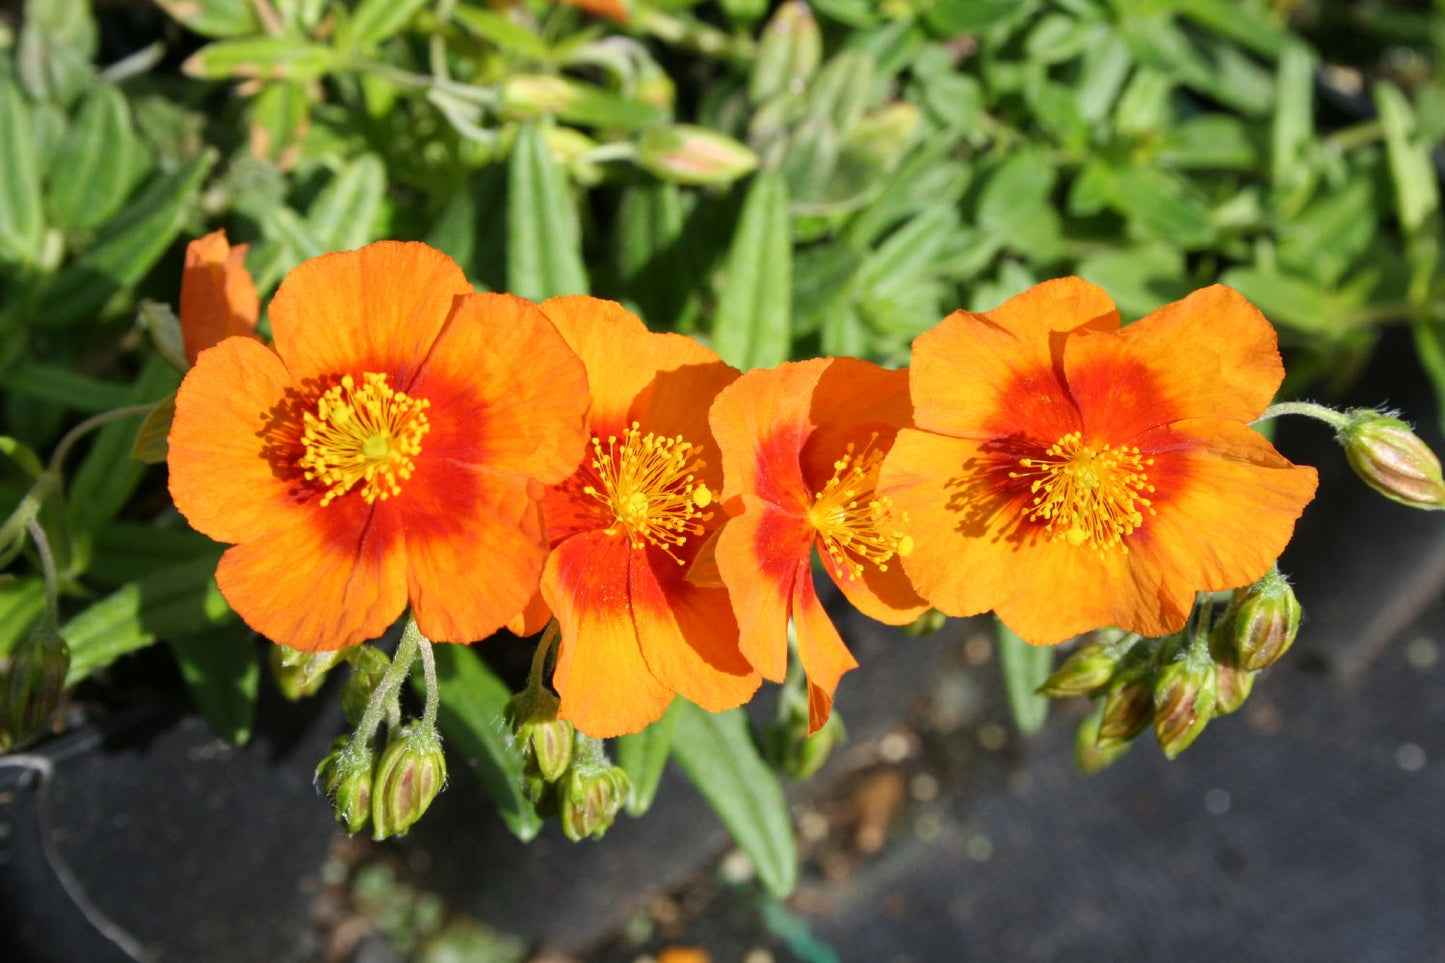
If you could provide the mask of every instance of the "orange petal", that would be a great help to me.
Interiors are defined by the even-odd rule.
[[[710,409],[709,419],[722,459],[724,482],[723,499],[742,493],[754,495],[785,510],[801,512],[813,502],[813,493],[802,472],[802,451],[816,427],[813,411],[813,391],[833,359],[822,358],[750,371],[719,392]]]
[[[339,649],[378,637],[403,613],[407,598],[406,553],[395,513],[344,498],[289,525],[227,550],[217,568],[216,579],[223,596],[250,627],[275,642],[306,651]]]
[[[327,254],[302,263],[285,277],[270,305],[270,318],[277,350],[296,381],[345,373],[377,372],[391,375],[396,388],[409,391],[414,377],[446,321],[455,296],[474,291],[459,267],[444,254],[422,243],[381,241],[357,250]]]
[[[792,610],[796,633],[798,655],[807,676],[809,697],[809,734],[817,732],[827,721],[831,713],[834,693],[841,678],[845,673],[857,667],[857,662],[844,644],[817,596],[810,569],[801,569],[794,585]]]
[[[654,678],[642,657],[629,599],[628,576],[630,549],[624,536],[595,531],[571,537],[553,550],[544,568],[542,591],[558,622],[562,635],[552,682],[561,699],[559,717],[570,721],[577,729],[598,739],[638,731],[661,716],[674,695]]]
[[[916,426],[944,434],[980,438],[1022,433],[1051,442],[1077,427],[1077,417],[1059,379],[1056,351],[1062,333],[1085,327],[1106,330],[1118,327],[1118,312],[1104,291],[1076,277],[1041,283],[985,314],[957,311],[915,340],[910,367],[910,386]]]
[[[800,570],[808,567],[814,534],[803,518],[781,511],[756,497],[745,495],[741,497],[742,512],[727,521],[717,539],[716,556],[719,574],[727,587],[739,629],[741,652],[763,677],[775,682],[782,682],[786,674],[788,650],[787,629],[793,586]]]
[[[267,428],[274,414],[285,407],[284,399],[292,381],[277,355],[256,341],[241,338],[228,340],[203,352],[183,380],[176,397],[176,412],[168,438],[171,495],[178,509],[195,529],[221,542],[239,542],[296,524],[298,505],[306,491],[297,485],[299,470],[272,455],[275,439]]]
[[[455,462],[430,459],[420,463],[400,494],[386,506],[403,517],[408,565],[408,593],[419,628],[430,640],[442,642],[472,642],[491,635],[524,610],[536,592],[547,553],[540,511],[540,487],[536,481],[469,468]]]
[[[507,630],[518,637],[532,636],[542,631],[553,615],[543,598],[539,588],[522,612],[510,619],[506,626]]]
[[[854,607],[871,618],[887,624],[901,625],[911,622],[928,609],[929,605],[916,590],[899,557],[891,558],[881,570],[878,564],[865,563],[860,577],[852,578],[845,572],[840,571],[828,552],[820,552],[819,556],[828,574]]]
[[[409,392],[430,401],[434,413],[446,412],[446,418],[466,427],[454,433],[460,444],[445,455],[493,470],[536,478],[550,485],[570,476],[582,459],[586,440],[586,417],[589,401],[586,373],[582,364],[538,307],[525,300],[508,294],[472,294],[459,297]],[[423,442],[426,454],[434,453],[436,426]]]
[[[810,436],[802,454],[803,472],[809,487],[809,502],[832,475],[834,461],[843,455],[850,441],[860,453],[867,446],[886,452],[900,428],[912,427],[912,405],[909,398],[909,372],[905,369],[884,369],[872,363],[851,358],[831,358],[827,367],[819,377],[811,399],[811,418],[817,427]]]
[[[633,551],[629,568],[632,610],[644,659],[653,676],[667,688],[709,711],[717,712],[736,707],[747,701],[760,684],[759,676],[739,650],[738,630],[726,590],[696,587],[687,582],[679,565],[659,552]]]
[[[629,20],[628,4],[621,0],[561,0],[561,2],[584,10],[595,15],[610,19],[621,24],[626,24]]]
[[[259,299],[253,279],[244,266],[244,259],[248,246],[244,244],[231,247],[223,229],[188,243],[180,291],[180,320],[186,357],[193,365],[200,352],[231,336],[254,336],[260,310]]]
[[[1069,386],[1084,415],[1085,435],[1123,442],[1148,429],[1186,418],[1218,418],[1246,422],[1258,416],[1271,400],[1284,375],[1273,328],[1258,310],[1231,288],[1214,285],[1164,307],[1115,333],[1083,332],[1067,339],[1064,356]]]

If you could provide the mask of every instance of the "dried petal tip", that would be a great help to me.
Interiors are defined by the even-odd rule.
[[[1234,642],[1240,668],[1252,671],[1260,670],[1274,663],[1289,650],[1297,634],[1301,616],[1301,608],[1291,587],[1276,568],[1254,584],[1235,593]]]
[[[371,811],[374,839],[379,840],[405,834],[426,811],[446,781],[446,765],[440,738],[435,729],[417,724],[405,728],[385,749],[377,766],[372,788]]]
[[[1432,510],[1445,509],[1445,483],[1439,458],[1402,420],[1367,408],[1347,412],[1348,421],[1339,432],[1339,439],[1354,470],[1368,485],[1387,498],[1411,507]]]

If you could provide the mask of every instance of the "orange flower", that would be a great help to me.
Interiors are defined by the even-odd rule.
[[[1051,645],[1090,628],[1112,625],[1152,637],[1182,628],[1198,591],[1222,590],[1250,583],[1268,571],[1291,537],[1293,525],[1317,487],[1314,469],[1293,466],[1248,424],[1269,402],[1284,376],[1273,329],[1258,311],[1230,288],[1211,286],[1121,329],[1115,305],[1101,290],[1075,277],[1043,283],[983,315],[958,311],[914,342],[911,384],[917,430],[902,431],[883,468],[879,487],[912,517],[917,544],[902,564],[922,594],[946,614],[965,615],[991,609],[1027,642]]]
[[[741,633],[741,651],[766,679],[783,681],[788,653],[787,626],[790,615],[795,624],[798,653],[809,682],[809,728],[814,732],[828,720],[838,679],[857,665],[817,598],[811,564],[815,545],[830,576],[857,608],[876,619],[897,625],[910,621],[928,607],[911,586],[897,559],[912,549],[906,518],[893,512],[890,500],[874,492],[879,468],[899,429],[911,423],[907,371],[892,371],[852,358],[822,358],[748,373],[720,393],[711,410],[711,424],[722,455],[725,483],[723,495],[731,516],[715,543],[718,573],[729,590]]]
[[[254,337],[259,315],[259,300],[254,281],[243,264],[248,245],[230,246],[224,230],[217,230],[188,244],[181,284],[179,316],[186,358],[193,365],[199,353],[230,336],[245,335]]]
[[[563,4],[573,6],[598,16],[610,19],[621,24],[627,24],[630,18],[629,8],[631,4],[625,0],[560,0]]]
[[[583,451],[587,389],[583,366],[535,305],[510,295],[474,294],[462,271],[446,256],[422,244],[382,242],[355,251],[326,255],[299,265],[283,282],[270,307],[275,351],[247,338],[231,338],[202,353],[179,389],[169,443],[170,489],[177,507],[196,529],[220,541],[236,543],[221,559],[216,576],[221,592],[249,625],[273,640],[304,650],[336,649],[377,637],[410,605],[422,632],[435,641],[465,642],[488,636],[522,608],[535,590],[547,550],[540,517],[541,482],[554,483],[573,471]]]
[[[660,717],[676,693],[712,712],[734,707],[749,699],[761,680],[738,649],[738,632],[725,589],[692,583],[686,578],[701,546],[723,520],[711,500],[722,482],[706,412],[716,393],[739,375],[708,349],[684,335],[649,333],[640,320],[617,304],[581,295],[550,299],[541,307],[585,364],[593,397],[590,452],[574,475],[548,492],[544,510],[551,549],[540,590],[562,633],[552,682],[560,697],[559,716],[598,739],[639,730]]]

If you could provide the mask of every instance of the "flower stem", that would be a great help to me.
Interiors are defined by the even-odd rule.
[[[1268,407],[1252,424],[1256,424],[1284,415],[1294,414],[1308,416],[1324,422],[1338,430],[1343,428],[1350,420],[1347,415],[1326,406],[1311,402],[1280,402]]]
[[[35,517],[27,519],[26,527],[34,543],[41,562],[46,591],[45,606],[46,615],[51,624],[58,625],[58,607],[59,585],[54,557],[44,530]]]
[[[417,635],[419,652],[422,664],[426,690],[424,711],[421,724],[424,730],[434,729],[439,707],[439,689],[432,643],[418,631]],[[414,625],[413,621],[408,625]]]
[[[549,621],[543,632],[542,637],[534,653],[528,677],[527,688],[533,691],[540,691],[545,687],[544,679],[547,660],[560,634],[560,628],[555,618]]]
[[[51,472],[58,474],[70,450],[78,440],[91,431],[115,421],[130,417],[148,414],[157,406],[155,402],[145,404],[122,407],[98,414],[81,422],[69,431],[58,444],[52,455],[49,467]]]
[[[350,759],[371,752],[371,746],[382,719],[399,697],[399,688],[408,675],[420,652],[422,638],[413,618],[409,617],[400,642],[389,667],[373,692],[362,718],[344,754]]]

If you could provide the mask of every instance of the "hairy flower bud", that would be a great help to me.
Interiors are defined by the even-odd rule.
[[[548,691],[527,689],[513,697],[504,708],[504,718],[512,730],[528,771],[534,771],[546,782],[554,782],[561,777],[571,763],[576,732],[570,723],[557,717],[559,699]]]
[[[282,645],[276,645],[271,648],[270,661],[273,678],[279,691],[289,701],[297,701],[315,694],[323,685],[330,670],[346,658],[345,650],[307,652],[298,650]]]
[[[348,834],[354,834],[365,827],[370,817],[374,757],[369,749],[351,750],[348,737],[339,737],[333,744],[333,749],[317,766],[314,781],[317,788],[332,802],[337,822],[344,826]]]
[[[809,778],[825,764],[836,749],[846,741],[846,730],[839,712],[833,710],[828,721],[816,733],[808,734],[809,720],[806,706],[799,706],[800,711],[790,713],[787,719],[769,726],[765,738],[769,758],[788,778],[799,781]]]
[[[1108,740],[1100,738],[1100,724],[1102,720],[1102,707],[1099,707],[1082,722],[1076,731],[1074,748],[1076,764],[1085,775],[1092,775],[1106,768],[1127,751],[1132,743],[1126,740]]]
[[[1301,608],[1291,587],[1277,569],[1273,569],[1255,584],[1235,592],[1234,641],[1239,667],[1255,672],[1271,665],[1286,653],[1297,636],[1301,615]]]
[[[688,125],[660,125],[643,130],[637,145],[637,158],[639,166],[661,179],[685,185],[727,184],[752,171],[758,164],[758,156],[740,142],[707,128]]]
[[[1373,410],[1358,409],[1347,413],[1348,422],[1339,430],[1339,439],[1343,446],[1349,463],[1363,481],[1385,497],[1411,507],[1435,510],[1445,509],[1445,483],[1439,458],[1402,420]]]
[[[25,741],[45,724],[58,705],[70,664],[69,647],[48,615],[38,623],[12,657],[5,694],[4,725],[9,741],[16,743]]]
[[[630,790],[630,781],[624,770],[615,766],[580,765],[570,768],[558,786],[562,828],[567,837],[576,842],[588,837],[601,838],[612,824],[616,815],[627,800]]]
[[[1226,619],[1218,624],[1210,636],[1209,653],[1215,665],[1216,687],[1215,716],[1220,717],[1237,711],[1249,697],[1253,687],[1256,673],[1246,669],[1238,664],[1238,655],[1234,648],[1232,619]]]
[[[1101,743],[1126,742],[1132,739],[1149,724],[1153,711],[1153,655],[1149,644],[1141,641],[1135,644],[1124,656],[1107,684],[1098,735]]]
[[[912,638],[922,638],[933,634],[942,629],[946,623],[948,617],[938,610],[931,608],[926,610],[914,620],[903,627],[904,633]]]
[[[1168,758],[1173,759],[1191,744],[1203,730],[1214,714],[1216,695],[1215,664],[1205,655],[1191,653],[1164,666],[1157,674],[1154,685],[1154,729],[1161,747]]]
[[[359,724],[375,689],[390,666],[390,659],[379,649],[371,645],[360,645],[348,650],[348,658],[352,666],[352,674],[342,689],[341,704],[347,721],[354,726]]]
[[[1070,655],[1065,661],[1037,690],[1039,694],[1055,698],[1060,698],[1090,694],[1110,681],[1119,665],[1119,655],[1114,647],[1103,643],[1092,643],[1082,647]]]
[[[377,764],[372,786],[371,815],[374,839],[379,840],[405,834],[426,811],[446,781],[446,765],[440,737],[433,726],[426,726],[416,723],[405,728],[388,744]]]

